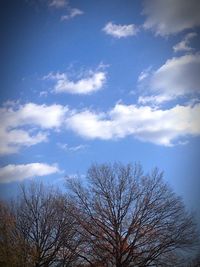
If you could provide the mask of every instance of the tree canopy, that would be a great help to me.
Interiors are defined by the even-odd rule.
[[[198,233],[192,215],[188,213],[181,198],[177,196],[163,178],[163,173],[155,169],[151,173],[144,175],[141,165],[114,163],[116,164],[93,164],[89,169],[85,179],[79,179],[75,177],[66,178],[66,192],[62,193],[54,188],[47,187],[40,183],[32,183],[28,186],[22,186],[20,196],[12,205],[7,203],[0,202],[0,266],[22,267],[73,266],[118,267],[145,266],[190,266],[198,260],[191,261],[187,264],[184,255],[198,246]]]
[[[117,163],[113,165],[106,164],[98,165],[94,165],[88,170],[87,179],[87,185],[76,180],[69,180],[69,185],[71,193],[71,197],[74,207],[74,216],[81,228],[86,241],[86,245],[87,249],[84,255],[95,267],[97,263],[103,266],[114,266],[118,267],[135,266],[175,266],[181,258],[180,256],[182,251],[192,248],[197,238],[195,227],[192,216],[186,212],[183,202],[163,180],[163,174],[156,169],[147,175],[144,175],[140,165],[124,165]]]

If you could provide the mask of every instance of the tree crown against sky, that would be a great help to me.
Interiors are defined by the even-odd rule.
[[[32,183],[28,186],[22,186],[19,198],[11,205],[1,202],[0,209],[0,266],[16,267],[67,266],[94,266],[111,267],[148,266],[186,266],[184,254],[195,250],[198,244],[197,231],[193,218],[186,210],[182,201],[163,179],[162,173],[155,169],[149,174],[144,175],[140,164],[124,165],[120,163],[110,164],[93,165],[89,168],[86,183],[76,177],[68,177],[66,181],[67,190],[64,194],[52,187],[46,187],[40,183]]]
[[[173,266],[174,263],[178,264],[178,255],[183,251],[192,248],[197,238],[197,234],[192,217],[187,212],[182,201],[164,181],[158,169],[154,169],[150,174],[144,175],[140,165],[124,165],[120,163],[116,163],[112,165],[106,164],[98,165],[94,165],[88,170],[87,179],[87,185],[70,178],[68,182],[74,207],[74,215],[83,231],[83,234],[86,239],[87,249],[84,255],[88,261],[95,262],[99,262],[105,266],[150,266],[166,264]]]

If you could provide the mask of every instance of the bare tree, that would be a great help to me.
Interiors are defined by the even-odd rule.
[[[119,163],[112,165],[107,164],[99,165],[93,165],[88,171],[87,178],[87,182],[82,183],[76,179],[69,179],[67,183],[68,190],[70,190],[71,200],[73,207],[72,214],[81,229],[80,233],[85,241],[84,249],[80,256],[89,266],[114,266],[118,267],[137,266],[179,266],[178,263],[180,252],[187,249],[192,249],[196,241],[196,236],[195,225],[192,218],[185,209],[181,198],[177,197],[171,189],[164,181],[160,172],[156,169],[150,174],[144,176],[140,165],[130,165],[124,166]]]
[[[66,199],[59,193],[52,189],[48,189],[43,186],[43,184],[32,183],[30,187],[22,187],[22,193],[16,209],[17,228],[23,238],[24,244],[24,252],[26,260],[25,266],[45,267],[53,264],[59,266],[70,266],[70,263],[73,261],[76,254],[76,248],[78,241],[76,237],[76,232],[74,220],[69,214]]]
[[[16,237],[15,226],[15,218],[12,213],[8,205],[5,203],[1,201],[0,204],[0,266],[4,267],[11,266],[18,266],[17,251],[16,241],[17,241]]]

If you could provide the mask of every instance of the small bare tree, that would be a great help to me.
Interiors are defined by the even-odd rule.
[[[79,226],[80,232],[85,242],[83,251],[80,256],[85,262],[91,266],[114,266],[118,267],[137,266],[178,266],[180,252],[184,250],[193,248],[196,238],[195,225],[192,218],[185,209],[182,200],[178,197],[174,193],[162,178],[162,174],[156,169],[150,174],[144,176],[140,165],[124,165],[117,163],[113,165],[106,164],[100,165],[92,165],[87,174],[87,182],[82,183],[76,179],[68,179],[67,186],[71,193],[71,200],[73,207],[72,214]]]
[[[55,265],[62,266],[70,266],[70,264],[74,259],[76,255],[76,247],[78,243],[74,219],[68,211],[69,206],[62,194],[55,191],[56,190],[46,188],[41,184],[33,183],[29,188],[22,187],[22,194],[16,208],[16,214],[17,228],[24,242],[24,250],[26,261],[26,266],[33,266],[38,267]]]
[[[17,257],[18,251],[17,241],[16,234],[16,229],[15,218],[11,211],[9,206],[5,203],[1,201],[0,204],[0,266],[5,267],[14,266],[12,267],[18,266],[19,262]]]

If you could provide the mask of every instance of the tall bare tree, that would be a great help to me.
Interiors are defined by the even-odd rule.
[[[85,262],[91,266],[114,266],[118,267],[137,266],[178,266],[180,252],[188,249],[192,249],[195,244],[197,235],[192,217],[186,212],[183,202],[171,189],[164,181],[160,172],[156,169],[147,175],[143,175],[142,169],[140,165],[124,165],[117,163],[113,165],[106,164],[98,165],[92,165],[87,174],[87,182],[82,183],[76,179],[69,179],[67,183],[68,190],[70,191],[73,208],[72,214],[81,228],[80,232],[85,241],[84,250],[80,256]]]

